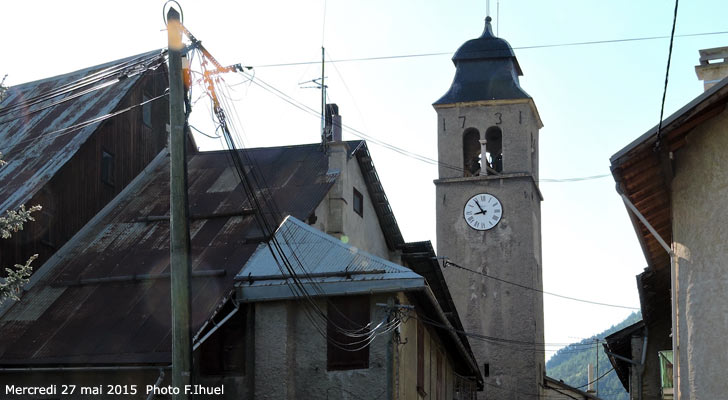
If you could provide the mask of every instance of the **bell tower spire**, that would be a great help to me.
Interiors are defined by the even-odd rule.
[[[473,350],[477,360],[488,374],[485,378],[488,399],[517,399],[529,394],[540,398],[544,371],[543,338],[544,334],[542,284],[540,203],[542,199],[538,184],[538,157],[539,129],[543,126],[533,99],[520,85],[521,67],[509,43],[493,34],[491,17],[487,15],[482,36],[465,42],[455,53],[452,59],[456,69],[452,84],[445,94],[433,104],[438,116],[438,147],[439,177],[436,181],[437,251],[456,267],[447,267],[444,272],[459,314],[463,318],[466,331],[491,337],[493,341],[473,342]],[[478,275],[457,266],[477,271]],[[537,290],[524,290],[524,286]]]

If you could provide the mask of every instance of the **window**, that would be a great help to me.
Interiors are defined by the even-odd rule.
[[[142,97],[142,121],[144,125],[151,128],[152,126],[152,102],[147,102],[152,98],[148,94],[144,93]]]
[[[362,335],[367,333],[370,320],[370,301],[368,296],[343,296],[330,298],[328,302],[327,323],[327,370],[368,369],[369,357],[369,347],[362,342]]]
[[[424,397],[426,393],[424,389],[424,349],[425,339],[424,328],[422,324],[418,322],[417,325],[417,390],[420,395]]]
[[[489,173],[499,173],[503,171],[502,146],[502,132],[500,128],[493,126],[486,131],[486,160]]]
[[[353,188],[353,209],[356,213],[362,217],[363,217],[363,195],[355,188]]]
[[[481,167],[481,153],[480,134],[478,130],[473,128],[467,128],[463,135],[463,168],[465,177],[480,175]]]
[[[245,308],[241,306],[239,310],[201,345],[200,352],[200,373],[203,375],[225,375],[232,374],[243,375],[245,372],[245,333],[246,326],[245,322],[246,318]]]
[[[105,183],[112,186],[114,185],[114,155],[104,150],[102,150],[101,165],[101,180]]]

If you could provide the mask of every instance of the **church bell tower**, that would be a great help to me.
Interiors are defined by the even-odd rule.
[[[544,371],[544,338],[542,283],[540,191],[538,185],[538,157],[539,129],[543,126],[533,99],[520,87],[519,78],[522,72],[511,46],[504,40],[493,36],[491,18],[486,17],[484,33],[478,38],[465,42],[456,52],[452,59],[456,67],[455,77],[448,92],[433,104],[437,113],[439,177],[436,181],[437,252],[448,259],[444,273],[466,331],[483,335],[469,340],[485,378],[485,388],[478,398],[499,399],[530,399],[540,397]]]

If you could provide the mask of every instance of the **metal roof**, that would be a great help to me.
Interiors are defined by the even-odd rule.
[[[387,244],[390,250],[399,250],[404,243],[404,240],[393,212],[372,160],[365,140],[358,140],[356,141],[348,141],[347,143],[352,150],[350,156],[356,157],[374,207]]]
[[[165,151],[116,198],[35,273],[20,302],[6,304],[0,318],[0,365],[31,365],[168,364],[171,360],[171,332],[169,270],[169,181],[168,156]],[[229,161],[230,153],[221,151],[193,154],[188,159],[192,271],[192,328],[195,333],[234,288],[234,277],[263,239]],[[337,175],[328,173],[328,160],[318,144],[245,150],[246,170],[257,168],[282,214],[304,219],[308,217],[329,191]]]
[[[145,53],[58,76],[11,87],[7,92],[7,96],[0,104],[0,150],[8,164],[0,169],[0,214],[27,202],[79,149],[100,125],[89,122],[103,117],[117,109],[120,102],[146,71],[165,63],[161,49]]]
[[[605,350],[609,352],[630,360],[632,359],[632,336],[644,336],[645,323],[639,320],[638,322],[611,334],[605,338],[606,343],[604,345]],[[630,391],[629,384],[629,379],[630,363],[622,359],[617,358],[612,355],[607,354],[610,362],[614,368],[625,390]]]
[[[261,243],[237,276],[237,299],[246,302],[288,299],[300,297],[292,288],[295,276],[310,296],[330,296],[360,294],[380,292],[395,292],[426,288],[424,278],[411,270],[376,256],[372,255],[313,228],[293,217],[287,217],[279,227],[274,236],[276,242]],[[288,266],[283,265],[281,254],[289,261]],[[276,251],[274,256],[271,248],[281,249]]]
[[[498,38],[493,34],[489,16],[487,17],[483,34],[478,38],[467,41],[455,53],[452,60],[456,67],[455,77],[447,93],[433,104],[439,105],[478,101],[509,99],[530,99],[531,97],[520,87],[519,76],[523,75],[520,66],[510,45],[504,39]]]

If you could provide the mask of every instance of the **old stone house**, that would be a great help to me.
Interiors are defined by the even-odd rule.
[[[632,398],[656,398],[711,399],[724,398],[728,385],[725,380],[715,378],[715,372],[728,367],[728,356],[719,346],[728,333],[728,293],[725,286],[728,248],[728,215],[725,211],[728,201],[728,176],[725,166],[728,161],[728,62],[728,47],[700,51],[700,65],[696,66],[698,77],[704,81],[705,92],[697,97],[665,120],[659,133],[657,127],[650,130],[611,157],[611,167],[619,193],[623,198],[647,262],[644,272],[637,276],[643,322],[624,329],[608,338],[607,348],[611,361]]]
[[[482,378],[430,242],[406,243],[402,237],[364,141],[315,144],[229,151],[197,152],[191,139],[188,161],[192,271],[192,328],[194,347],[195,383],[219,392],[199,392],[215,398],[221,390],[226,398],[361,398],[389,390],[411,400],[426,396],[438,399],[471,398],[482,386]],[[73,398],[118,398],[119,392],[133,398],[149,398],[149,388],[161,398],[169,397],[171,340],[169,265],[169,156],[162,139],[158,149],[143,141],[150,133],[137,127],[150,119],[161,139],[167,111],[161,107],[145,111],[146,100],[163,98],[164,88],[150,96],[120,101],[133,86],[122,66],[112,63],[49,80],[54,85],[18,86],[1,107],[8,110],[37,105],[58,118],[46,124],[26,124],[6,132],[18,141],[50,137],[57,131],[107,117],[102,126],[130,128],[113,135],[118,147],[91,146],[100,167],[75,167],[68,173],[83,186],[113,185],[116,191],[101,201],[97,192],[82,195],[99,204],[92,214],[34,265],[36,270],[19,301],[4,303],[0,310],[0,386],[57,388],[55,393],[34,393],[36,398],[57,399],[65,385],[75,385]],[[29,183],[52,181],[73,164],[73,149],[45,146],[37,149],[27,169],[16,167],[14,171],[38,172],[43,179],[29,179]],[[103,87],[110,99],[89,93],[59,90],[69,82],[89,81],[96,71],[109,71]],[[100,128],[89,132],[73,129],[65,138],[78,148],[107,134]],[[241,173],[266,184],[253,194],[266,205],[261,211],[241,188]],[[5,173],[1,186],[10,181],[31,194],[13,197],[6,209],[34,200],[31,192],[14,174]],[[144,152],[156,152],[144,162],[130,162],[127,145],[145,146]],[[63,215],[80,214],[87,201],[64,202]],[[17,243],[19,258],[36,248],[39,237]],[[278,247],[288,262],[270,262],[270,247]],[[242,159],[242,169],[236,169],[230,161],[234,156]],[[71,187],[69,201],[82,196]],[[54,88],[61,91],[57,101],[51,99]],[[99,103],[93,107],[84,106],[93,99]],[[23,100],[38,97],[39,103]]]

